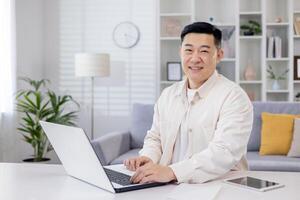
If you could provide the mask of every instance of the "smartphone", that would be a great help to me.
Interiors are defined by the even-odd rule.
[[[278,188],[283,187],[284,185],[279,183],[266,180],[264,180],[257,178],[246,176],[247,177],[243,177],[232,179],[228,179],[224,180],[225,182],[233,185],[240,186],[246,188],[251,189],[262,192]]]

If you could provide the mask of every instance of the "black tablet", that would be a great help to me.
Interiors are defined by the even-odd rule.
[[[264,180],[257,178],[246,176],[247,177],[243,177],[232,179],[226,179],[225,182],[228,183],[238,186],[259,191],[266,191],[271,190],[277,188],[283,187],[284,185],[279,183],[266,180]]]

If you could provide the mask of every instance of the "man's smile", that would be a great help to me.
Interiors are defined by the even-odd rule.
[[[199,71],[203,69],[205,67],[195,66],[189,66],[188,68],[193,71]]]

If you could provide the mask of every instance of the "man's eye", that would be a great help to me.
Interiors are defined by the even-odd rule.
[[[201,50],[201,53],[208,53],[208,51],[206,50]]]
[[[185,49],[186,52],[191,52],[193,50],[189,49]]]

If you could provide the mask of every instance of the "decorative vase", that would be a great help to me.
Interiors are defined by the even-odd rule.
[[[255,101],[255,92],[253,91],[246,91],[246,92],[248,96],[251,101]]]
[[[245,80],[249,81],[251,80],[255,80],[256,76],[256,71],[252,64],[252,61],[250,60],[248,60],[248,63],[246,67],[244,72],[244,76]]]
[[[280,89],[280,85],[278,80],[276,79],[274,79],[272,85],[272,90],[279,90]]]

